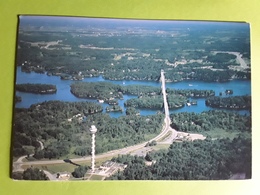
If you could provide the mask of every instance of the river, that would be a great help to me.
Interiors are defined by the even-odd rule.
[[[76,101],[88,101],[97,102],[96,100],[90,99],[84,99],[75,97],[70,91],[70,87],[71,83],[76,82],[92,82],[107,81],[111,82],[115,84],[126,85],[133,85],[133,84],[154,86],[157,87],[161,87],[161,83],[152,81],[115,81],[105,80],[102,76],[96,77],[86,78],[82,81],[61,80],[59,76],[49,76],[46,74],[38,74],[33,72],[29,73],[22,72],[20,67],[17,68],[16,82],[17,84],[28,83],[32,83],[51,84],[56,85],[57,89],[57,93],[53,94],[35,94],[20,92],[16,91],[16,95],[22,97],[22,101],[15,104],[15,108],[26,108],[30,107],[30,105],[46,101],[53,100],[67,101],[71,102]],[[251,85],[250,81],[246,80],[233,80],[228,82],[222,83],[214,83],[198,81],[185,81],[174,83],[166,83],[166,88],[183,89],[202,89],[200,90],[210,89],[214,90],[217,96],[220,92],[223,92],[227,89],[233,89],[233,95],[251,95]],[[192,112],[199,113],[203,111],[211,110],[216,109],[205,106],[205,98],[198,98],[197,101],[198,105],[191,106],[187,106],[180,108],[176,110],[170,110],[170,113],[185,112]],[[150,115],[155,114],[158,110],[141,109],[140,112],[141,115]],[[124,95],[124,100],[119,100],[119,105],[126,110],[124,106],[124,102],[128,99],[137,97],[130,95]],[[118,117],[125,114],[120,112],[112,112],[108,114],[112,117]],[[249,114],[249,111],[245,110],[240,110],[235,112],[242,114]],[[108,104],[103,103],[104,109]]]

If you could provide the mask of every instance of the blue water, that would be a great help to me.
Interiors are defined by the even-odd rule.
[[[45,95],[27,93],[21,92],[16,91],[16,95],[23,97],[21,102],[16,103],[15,107],[20,108],[26,108],[30,107],[30,105],[46,101],[53,100],[67,101],[71,102],[78,101],[88,101],[97,102],[96,100],[90,99],[84,99],[75,97],[70,91],[70,87],[71,83],[76,82],[82,82],[81,81],[61,80],[59,76],[48,76],[47,74],[27,73],[21,71],[21,67],[17,68],[16,84],[29,83],[33,83],[52,84],[56,85],[57,89],[57,94],[43,94]],[[251,86],[250,81],[246,80],[234,80],[224,83],[213,83],[197,81],[184,81],[176,83],[166,83],[166,88],[183,89],[210,89],[214,90],[217,96],[220,92],[223,92],[227,89],[233,89],[233,95],[251,95]],[[126,85],[131,85],[135,84],[140,85],[146,85],[158,87],[161,87],[161,83],[152,81],[112,81],[103,79],[103,76],[96,77],[86,78],[82,81],[84,82],[92,82],[107,81],[111,82],[115,84]],[[197,101],[198,105],[190,106],[191,107],[186,106],[182,108],[175,110],[171,110],[170,113],[183,112],[190,112],[201,113],[199,112],[215,109],[205,106],[205,99],[199,98]],[[144,109],[139,111],[141,115],[150,115],[154,114],[160,110],[150,110]],[[124,108],[124,111],[127,109],[124,106],[124,101],[131,98],[135,98],[137,96],[128,95],[124,95],[124,100],[119,100],[119,105]],[[118,117],[125,114],[125,112],[111,112],[109,113],[111,117]],[[238,113],[243,114],[249,114],[248,110],[239,110]],[[104,103],[103,106],[104,108],[108,105]]]

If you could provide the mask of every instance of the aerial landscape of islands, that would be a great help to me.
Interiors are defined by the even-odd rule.
[[[223,180],[250,179],[252,165],[251,96],[250,28],[248,23],[157,20],[142,20],[38,16],[20,16],[17,33],[16,74],[12,142],[12,169],[11,177],[16,180],[53,180],[57,181],[98,180]]]

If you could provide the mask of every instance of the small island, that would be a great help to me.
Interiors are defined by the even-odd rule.
[[[107,106],[106,108],[106,112],[123,112],[123,108],[122,108],[118,105],[114,105],[110,106]]]
[[[231,89],[227,89],[226,91],[225,89],[225,94],[228,95],[232,95],[233,94],[233,90]]]
[[[186,105],[188,106],[197,105],[197,101],[195,100],[187,100]]]
[[[22,97],[20,96],[15,96],[15,103],[20,102],[22,101]]]
[[[35,84],[27,83],[25,84],[17,84],[16,86],[16,90],[19,91],[28,93],[43,94],[53,94],[57,92],[57,89],[55,85],[47,84]]]

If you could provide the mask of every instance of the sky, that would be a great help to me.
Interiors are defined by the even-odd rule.
[[[75,17],[70,17],[48,16],[33,16],[26,15],[22,16],[19,16],[21,26],[25,25],[42,26],[79,26],[77,27],[84,26],[90,26],[97,27],[101,26],[106,27],[127,27],[159,28],[157,29],[164,28],[162,29],[169,28],[183,27],[187,28],[206,27],[210,28],[214,27],[239,28],[249,28],[249,24],[245,23],[232,22],[228,22],[196,21],[187,21],[165,20],[145,20],[121,19],[101,18],[97,18]]]

